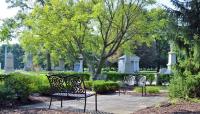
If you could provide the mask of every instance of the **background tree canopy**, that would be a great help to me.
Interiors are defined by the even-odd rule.
[[[129,42],[133,42],[134,41],[146,43],[151,42],[153,39],[149,37],[145,37],[148,29],[147,22],[145,15],[146,10],[144,7],[154,2],[153,1],[141,0],[132,1],[132,0],[123,1],[119,0],[95,0],[81,1],[75,2],[71,0],[49,0],[42,6],[37,4],[32,11],[27,17],[24,22],[24,23],[28,29],[24,30],[21,36],[21,43],[26,51],[31,50],[32,53],[38,53],[38,51],[45,52],[42,50],[49,50],[50,54],[54,53],[62,58],[66,58],[74,60],[81,54],[96,78],[101,72],[103,66],[108,57],[112,56],[119,48],[125,45]]]

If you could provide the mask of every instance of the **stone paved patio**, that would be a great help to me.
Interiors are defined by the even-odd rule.
[[[136,111],[150,106],[157,105],[161,102],[163,102],[169,100],[165,97],[155,96],[148,97],[144,97],[128,95],[123,95],[123,94],[119,96],[118,94],[114,95],[98,95],[98,108],[99,112],[96,114],[107,114],[111,113],[118,114],[127,114],[132,113]],[[63,109],[69,110],[73,112],[83,112],[84,101],[82,100],[79,101],[75,100],[64,100],[63,103]],[[94,96],[87,98],[87,113],[95,113],[94,98]],[[23,106],[23,108],[32,108],[30,109],[37,108],[48,108],[49,102],[45,102],[45,103],[36,104],[32,105]],[[53,102],[52,103],[52,109],[60,109],[60,101],[55,101]]]

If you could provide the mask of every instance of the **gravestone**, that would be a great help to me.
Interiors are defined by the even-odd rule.
[[[125,55],[121,57],[120,57],[118,61],[118,72],[123,73],[130,73],[139,72],[139,62],[140,58],[139,57],[134,55],[135,56],[129,56]]]
[[[26,71],[32,71],[33,69],[33,61],[32,54],[27,54],[26,58],[27,60],[25,64],[24,69]]]
[[[174,45],[170,40],[169,44],[170,42],[170,52],[168,54],[168,61],[167,68],[163,69],[165,68],[160,69],[160,72],[158,73],[163,74],[171,74],[172,72],[172,65],[173,67],[176,63],[176,54],[173,50]]]
[[[64,59],[59,59],[59,70],[65,70],[65,64]]]
[[[13,54],[10,52],[9,52],[6,57],[6,58],[5,62],[6,60],[5,64],[6,62],[5,66],[4,71],[5,69],[5,73],[9,73],[14,72],[14,65]]]
[[[74,71],[77,72],[83,72],[83,57],[81,55],[79,58],[79,61],[74,64]]]

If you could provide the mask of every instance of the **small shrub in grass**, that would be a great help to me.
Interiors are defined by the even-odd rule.
[[[152,94],[156,94],[160,93],[160,91],[159,87],[147,87],[147,93]]]
[[[94,91],[95,91],[100,94],[108,93],[112,93],[119,89],[119,84],[116,82],[110,81],[98,80],[93,82],[93,87]]]
[[[150,86],[149,88],[147,85],[146,90],[146,92],[149,94],[156,94],[160,93],[160,88],[155,86],[155,87]],[[137,93],[142,93],[142,87],[136,87],[135,90]]]

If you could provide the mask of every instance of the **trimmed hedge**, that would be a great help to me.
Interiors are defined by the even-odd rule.
[[[119,90],[119,84],[117,82],[109,81],[99,80],[97,80],[93,82],[93,90],[100,94],[111,93],[116,92],[114,91]]]
[[[151,87],[147,86],[146,88],[146,92],[150,94],[156,94],[160,93],[160,88],[159,87],[155,87],[149,86]],[[142,93],[142,87],[136,87],[135,90],[137,93]]]
[[[50,87],[46,76],[27,76],[26,74],[18,73],[11,73],[13,74],[9,74],[5,79],[4,84],[5,88],[7,88],[9,90],[14,92],[21,101],[25,101],[27,100],[29,95],[33,93],[37,93],[44,94],[44,93],[46,94],[50,89]]]
[[[90,73],[86,72],[79,72],[81,73],[77,72],[51,72],[51,73],[62,76],[83,76],[85,80],[85,81],[89,81],[92,77],[91,77]]]
[[[100,94],[113,93],[118,90],[119,90],[119,84],[117,82],[109,81],[99,80],[95,80],[97,81],[85,81],[85,85],[87,89],[92,89],[98,93]]]

